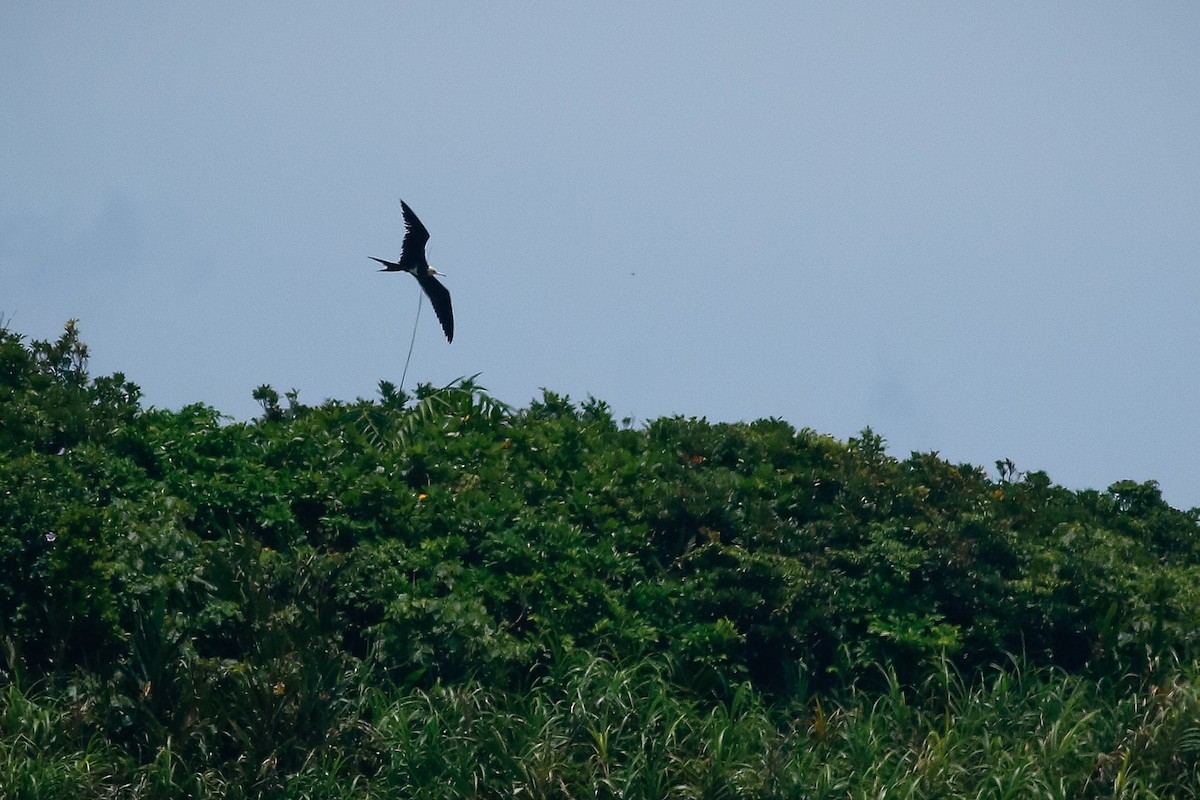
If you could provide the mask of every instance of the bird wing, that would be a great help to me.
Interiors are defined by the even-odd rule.
[[[406,231],[402,244],[402,250],[400,261],[401,269],[415,273],[422,271],[427,265],[425,250],[426,245],[430,237],[427,229],[407,204],[401,199],[401,204]]]
[[[427,273],[419,273],[415,275],[422,289],[429,299],[449,343],[453,341],[454,324],[450,294],[446,288],[434,277]]]

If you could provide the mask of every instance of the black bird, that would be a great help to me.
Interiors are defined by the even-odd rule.
[[[434,276],[443,275],[437,271],[428,263],[425,252],[426,245],[430,237],[428,231],[408,205],[401,201],[403,215],[406,231],[402,244],[402,251],[399,262],[392,262],[373,257],[369,257],[385,266],[382,271],[402,271],[413,275],[426,295],[429,299],[449,343],[453,341],[454,325],[450,293]]]

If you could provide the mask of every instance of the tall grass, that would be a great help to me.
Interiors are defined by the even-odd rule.
[[[335,736],[326,731],[274,731],[266,719],[257,730],[293,744],[285,759],[269,740],[230,749],[230,733],[214,725],[184,746],[169,737],[141,757],[116,743],[85,696],[25,690],[10,684],[0,696],[0,795],[4,798],[106,797],[137,798],[462,798],[498,796],[522,798],[615,797],[646,798],[1192,798],[1200,796],[1200,669],[1182,666],[1158,684],[1100,685],[1051,669],[1028,670],[1015,660],[967,680],[948,667],[915,690],[888,679],[884,691],[849,688],[839,697],[819,697],[785,708],[769,705],[748,686],[736,688],[723,703],[685,694],[674,685],[662,663],[647,661],[624,665],[577,655],[556,663],[529,693],[500,694],[469,682],[395,693],[363,672],[327,722],[330,731],[356,730],[357,736]]]

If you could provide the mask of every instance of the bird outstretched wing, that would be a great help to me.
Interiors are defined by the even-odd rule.
[[[430,237],[427,229],[407,204],[401,199],[402,212],[406,230],[402,245],[402,251],[399,263],[403,270],[416,273],[422,270],[426,265],[425,247]]]
[[[450,294],[446,288],[434,277],[427,273],[419,273],[415,275],[422,289],[429,299],[449,343],[453,342],[454,322]]]

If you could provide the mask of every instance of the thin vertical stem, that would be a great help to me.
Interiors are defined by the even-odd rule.
[[[421,307],[423,300],[423,293],[418,291],[418,306],[414,322],[410,344],[403,371],[400,386],[401,393],[403,390],[406,376],[413,351]]]

